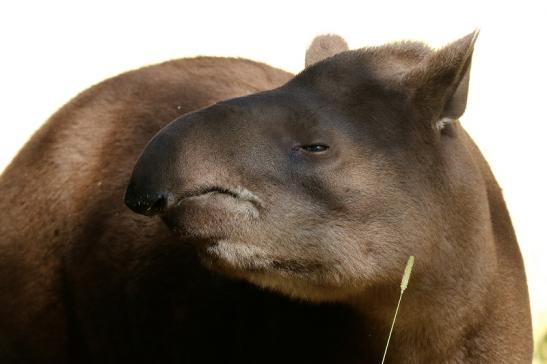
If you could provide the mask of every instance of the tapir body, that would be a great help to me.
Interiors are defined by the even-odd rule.
[[[488,165],[458,121],[465,108],[475,33],[435,51],[420,43],[407,42],[349,51],[329,37],[318,39],[309,50],[306,69],[297,76],[248,60],[203,57],[173,61],[130,72],[96,85],[64,106],[36,133],[0,178],[0,362],[9,363],[380,363],[400,290],[399,284],[408,256],[416,256],[413,274],[403,298],[385,362],[390,363],[530,363],[532,350],[529,302],[522,259],[502,195]]]

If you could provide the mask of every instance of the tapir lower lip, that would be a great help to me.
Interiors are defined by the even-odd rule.
[[[180,195],[174,206],[166,211],[162,216],[162,220],[173,230],[183,237],[191,237],[206,238],[230,236],[260,217],[262,203],[254,194],[243,188],[227,188],[214,186],[194,190]]]

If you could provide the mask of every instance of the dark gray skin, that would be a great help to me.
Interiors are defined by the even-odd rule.
[[[380,363],[399,292],[399,284],[408,256],[416,256],[413,274],[402,302],[386,363],[530,363],[532,348],[529,302],[522,259],[500,190],[484,158],[457,120],[465,111],[474,33],[435,52],[421,43],[402,43],[339,53],[338,47],[311,46],[306,70],[295,77],[269,67],[242,60],[196,59],[147,68],[107,81],[71,102],[38,133],[0,179],[0,207],[8,214],[2,222],[0,260],[0,357],[4,362],[265,363]],[[175,113],[196,110],[170,122],[146,145],[129,179],[132,163],[145,143]],[[22,196],[32,196],[33,206],[12,203]],[[128,180],[125,203],[140,216],[121,206],[121,196]]]

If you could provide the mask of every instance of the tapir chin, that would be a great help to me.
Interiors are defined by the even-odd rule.
[[[352,50],[336,35],[317,37],[308,50],[305,69],[295,76],[267,65],[243,59],[202,57],[172,61],[122,74],[88,89],[59,110],[32,138],[0,177],[0,363],[380,363],[400,292],[401,277],[409,256],[416,256],[413,273],[402,300],[385,363],[530,363],[532,355],[530,310],[523,262],[502,194],[485,159],[458,121],[466,107],[475,32],[435,51],[419,42],[403,42]]]

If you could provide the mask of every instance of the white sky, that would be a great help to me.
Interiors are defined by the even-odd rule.
[[[481,27],[481,32],[475,48],[468,108],[461,121],[484,152],[504,191],[525,259],[534,312],[547,311],[547,258],[545,172],[547,149],[546,128],[547,1],[372,1],[272,1],[268,2],[231,0],[227,1],[98,1],[49,1],[4,1],[0,5],[0,107],[2,118],[0,122],[0,171],[35,130],[50,115],[78,92],[106,78],[127,70],[174,58],[198,55],[229,55],[251,58],[294,72],[302,70],[305,48],[316,34],[330,32],[343,35],[352,48],[404,39],[422,40],[437,47]]]

